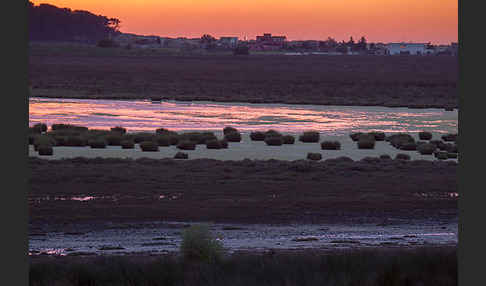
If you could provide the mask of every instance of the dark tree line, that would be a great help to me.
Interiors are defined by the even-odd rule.
[[[95,43],[103,39],[119,34],[120,20],[115,18],[109,18],[105,16],[92,14],[91,12],[79,10],[72,10],[68,8],[61,8],[48,4],[41,4],[36,6],[29,0],[29,37],[30,41],[76,41],[90,43]]]

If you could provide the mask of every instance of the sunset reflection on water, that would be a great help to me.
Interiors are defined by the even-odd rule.
[[[446,111],[438,109],[421,109],[393,108],[370,106],[330,106],[308,105],[270,104],[195,102],[185,102],[163,101],[159,104],[148,101],[98,100],[31,98],[29,102],[29,125],[41,122],[45,123],[49,126],[56,123],[75,124],[97,129],[108,129],[115,126],[124,126],[129,132],[140,131],[153,131],[157,128],[163,127],[173,130],[221,130],[226,126],[232,126],[244,132],[273,129],[290,133],[297,133],[307,130],[315,130],[332,135],[341,135],[356,131],[413,132],[424,130],[441,133],[450,133],[457,132],[458,120],[457,110],[453,111]]]

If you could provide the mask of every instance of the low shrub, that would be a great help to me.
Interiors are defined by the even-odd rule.
[[[320,138],[319,132],[313,131],[307,131],[305,132],[299,136],[299,141],[306,143],[314,143],[319,142],[319,138]]]
[[[442,135],[441,137],[443,141],[456,141],[457,135],[458,134],[445,134],[447,135]]]
[[[254,131],[256,132],[251,132],[250,135],[250,139],[253,141],[264,141],[265,137],[265,133],[260,131]]]
[[[217,138],[213,132],[186,132],[188,133],[183,133],[178,136],[178,140],[181,141],[191,141],[195,143],[196,144],[206,144],[206,141],[211,140],[217,139]]]
[[[458,149],[456,144],[449,143],[445,143],[447,144],[444,144],[444,150],[450,153],[458,153]]]
[[[295,140],[295,137],[291,135],[284,135],[283,137],[282,135],[283,143],[284,144],[294,144]]]
[[[271,129],[267,131],[263,134],[265,134],[265,138],[270,137],[282,137],[282,134],[279,132],[275,130]]]
[[[394,134],[390,136],[389,136],[385,139],[394,147],[398,149],[400,149],[401,146],[406,144],[409,143],[415,143],[415,139],[410,135],[405,133],[397,133],[399,134]]]
[[[220,145],[222,149],[227,149],[228,147],[228,141],[226,139],[223,139],[219,140]]]
[[[106,141],[102,138],[94,138],[96,139],[92,139],[88,140],[88,145],[92,148],[106,148]]]
[[[146,141],[153,141],[155,137],[155,134],[146,132],[138,132],[140,133],[135,133],[130,136],[132,138],[133,138],[134,143],[140,143]]]
[[[458,158],[458,154],[456,153],[447,153],[448,158]]]
[[[51,124],[51,129],[54,130],[70,129],[76,131],[80,132],[84,132],[88,131],[88,129],[87,127],[74,125],[68,124],[53,124],[52,126]]]
[[[399,149],[401,150],[410,151],[417,150],[417,144],[413,142],[408,142],[401,145]]]
[[[56,141],[53,137],[46,135],[39,135],[35,137],[34,136],[33,143],[35,150],[37,150],[37,147],[41,145],[48,146],[56,146]]]
[[[321,149],[324,150],[339,150],[341,149],[341,145],[339,141],[325,141],[321,142]]]
[[[39,155],[43,155],[42,156],[46,155],[48,156],[53,155],[53,149],[52,145],[42,145],[42,144],[38,146],[38,150]]]
[[[155,138],[155,142],[159,145],[157,146],[162,146],[167,147],[171,145],[171,141],[169,137],[170,136],[164,135],[157,135]]]
[[[308,153],[307,155],[307,159],[311,160],[315,160],[315,161],[323,159],[322,158],[322,154],[318,153]]]
[[[66,141],[62,142],[64,146],[81,147],[83,147],[87,145],[87,139],[81,136],[68,136],[66,137],[60,137],[64,139],[60,139],[59,137],[58,144],[62,141],[60,140],[64,140]]]
[[[157,129],[156,130],[156,134],[163,135],[178,135],[178,133],[174,131],[169,130],[165,128],[159,128]]]
[[[123,135],[122,137],[121,133],[112,133],[106,136],[105,135],[105,140],[107,143],[107,145],[114,146],[120,146],[121,144],[122,139],[123,141]]]
[[[383,154],[378,157],[383,160],[387,160],[391,159],[391,156],[387,154]]]
[[[369,134],[361,134],[357,142],[358,149],[374,149],[375,143],[375,138],[373,135]]]
[[[152,141],[144,141],[139,144],[139,145],[142,151],[145,152],[154,152],[159,151],[159,146],[156,142]]]
[[[352,140],[356,142],[357,141],[358,141],[361,134],[364,134],[360,132],[355,132],[357,133],[352,133],[349,135]]]
[[[423,132],[419,132],[419,139],[422,140],[431,140],[432,138],[432,133],[425,131],[421,131]]]
[[[133,149],[135,146],[135,142],[134,144],[133,140],[122,140],[120,143],[120,144],[123,150],[124,149]]]
[[[188,154],[186,153],[181,152],[177,152],[174,157],[176,159],[188,159]]]
[[[448,156],[448,152],[444,151],[438,151],[434,153],[435,157],[440,160],[445,160],[449,158]]]
[[[188,140],[182,140],[184,141],[180,141],[177,145],[177,148],[183,150],[195,150],[197,144],[192,141]]]
[[[185,261],[194,261],[210,263],[216,263],[221,261],[224,255],[224,249],[221,242],[213,237],[211,233],[208,225],[201,224],[193,225],[183,231],[182,236],[182,241],[180,247],[180,251]]]
[[[126,134],[126,129],[120,126],[117,126],[110,129],[113,132],[121,134],[121,135]]]
[[[427,143],[425,144],[421,144],[417,146],[417,150],[420,154],[425,155],[430,155],[434,153],[437,147],[435,144]]]
[[[223,134],[225,135],[233,132],[237,132],[239,131],[235,128],[231,127],[227,126],[229,127],[225,127],[223,130]]]
[[[34,133],[38,133],[39,134],[45,132],[47,132],[47,125],[43,123],[38,123],[34,125],[33,125],[30,130]]]
[[[374,136],[376,141],[384,141],[386,137],[386,134],[383,132],[377,131],[373,131],[373,132],[368,133]]]
[[[266,137],[265,139],[265,143],[269,146],[281,146],[283,143],[283,138],[281,137],[273,136],[271,137]]]
[[[221,145],[220,141],[216,139],[211,139],[213,140],[208,140],[206,143],[207,150],[208,149],[221,149]]]
[[[224,138],[229,142],[240,142],[242,138],[240,133],[238,132],[232,132],[225,134]]]
[[[395,158],[395,159],[400,160],[410,160],[411,158],[411,156],[407,154],[399,153],[398,153]]]

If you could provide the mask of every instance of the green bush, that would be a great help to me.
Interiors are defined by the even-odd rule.
[[[208,149],[221,149],[221,145],[220,141],[216,139],[211,139],[213,140],[208,140],[206,143],[207,150]]]
[[[238,132],[232,132],[225,134],[224,138],[229,142],[240,142],[242,138],[240,133]]]
[[[177,152],[174,157],[176,159],[188,159],[188,154],[186,153],[181,152]]]
[[[106,148],[106,141],[102,138],[96,138],[88,140],[88,145],[92,148]]]
[[[222,243],[214,238],[211,234],[209,226],[201,224],[193,225],[183,231],[182,240],[180,247],[180,251],[182,254],[185,261],[194,261],[210,263],[220,262],[222,260],[224,253],[224,249]]]
[[[283,143],[283,139],[282,137],[278,137],[274,136],[276,137],[266,137],[265,139],[265,143],[269,146],[281,146]]]
[[[383,132],[375,131],[368,133],[374,136],[376,141],[384,141],[386,137],[386,134]]]
[[[162,146],[167,147],[171,145],[171,140],[169,136],[167,135],[157,135],[155,138],[156,143],[157,141],[158,146]]]
[[[124,128],[120,126],[117,126],[110,129],[113,132],[121,134],[121,135],[126,134],[126,131],[128,131]]]
[[[359,150],[360,149],[374,149],[375,144],[375,140],[376,141],[374,136],[370,134],[361,134],[359,137],[357,144]]]
[[[283,143],[284,144],[294,144],[295,140],[294,136],[290,135],[284,135],[283,137],[282,135]]]
[[[239,131],[235,128],[231,127],[227,126],[229,127],[225,127],[223,130],[223,134],[225,135],[233,132],[237,132]]]
[[[133,140],[127,139],[129,140],[124,140],[120,142],[120,144],[123,150],[124,149],[133,149],[135,146],[135,142],[134,144]]]
[[[324,150],[339,150],[341,149],[341,145],[340,142],[336,141],[324,141],[322,142],[321,143],[321,149]]]
[[[257,132],[251,132],[250,135],[250,139],[253,141],[264,141],[265,137],[265,133],[260,131],[255,131]]]
[[[157,143],[153,141],[144,141],[139,144],[139,145],[142,151],[145,152],[154,152],[159,151],[159,147]]]
[[[436,149],[437,148],[435,144],[427,143],[423,144],[421,144],[417,146],[417,150],[420,154],[425,155],[430,155],[434,153]]]
[[[50,145],[39,145],[38,147],[38,151],[39,155],[46,155],[48,156],[53,155],[53,147]]]
[[[398,153],[395,158],[395,159],[402,160],[409,160],[411,159],[410,155],[401,153]]]
[[[307,131],[305,132],[299,136],[299,141],[306,143],[314,143],[319,142],[319,138],[320,138],[319,132],[313,131]]]
[[[421,131],[423,132],[419,132],[419,139],[422,140],[431,140],[432,138],[432,133],[425,131]]]
[[[352,133],[349,135],[352,140],[356,142],[356,140],[357,142],[361,134],[364,134],[360,132],[356,132],[358,133]]]
[[[315,160],[315,161],[323,159],[322,158],[322,154],[318,153],[308,153],[307,155],[307,159],[311,160]]]
[[[192,141],[188,140],[183,140],[185,141],[181,141],[177,144],[177,148],[183,150],[195,150],[197,144]]]

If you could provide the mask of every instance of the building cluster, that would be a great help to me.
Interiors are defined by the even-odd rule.
[[[171,48],[187,50],[207,49],[218,50],[233,50],[237,47],[242,45],[248,47],[250,51],[279,51],[289,54],[306,54],[310,53],[317,54],[348,54],[393,55],[457,55],[458,51],[458,43],[452,43],[449,45],[432,45],[429,43],[409,43],[405,42],[389,43],[366,43],[364,38],[355,43],[352,39],[348,42],[338,42],[329,37],[328,40],[312,40],[288,41],[285,35],[274,35],[267,33],[250,40],[242,40],[237,37],[221,37],[217,39],[207,35],[202,38],[187,38],[183,37],[175,38],[152,36],[144,36],[124,33],[119,35],[115,40],[123,47],[132,48],[149,48],[153,49],[162,48]]]

